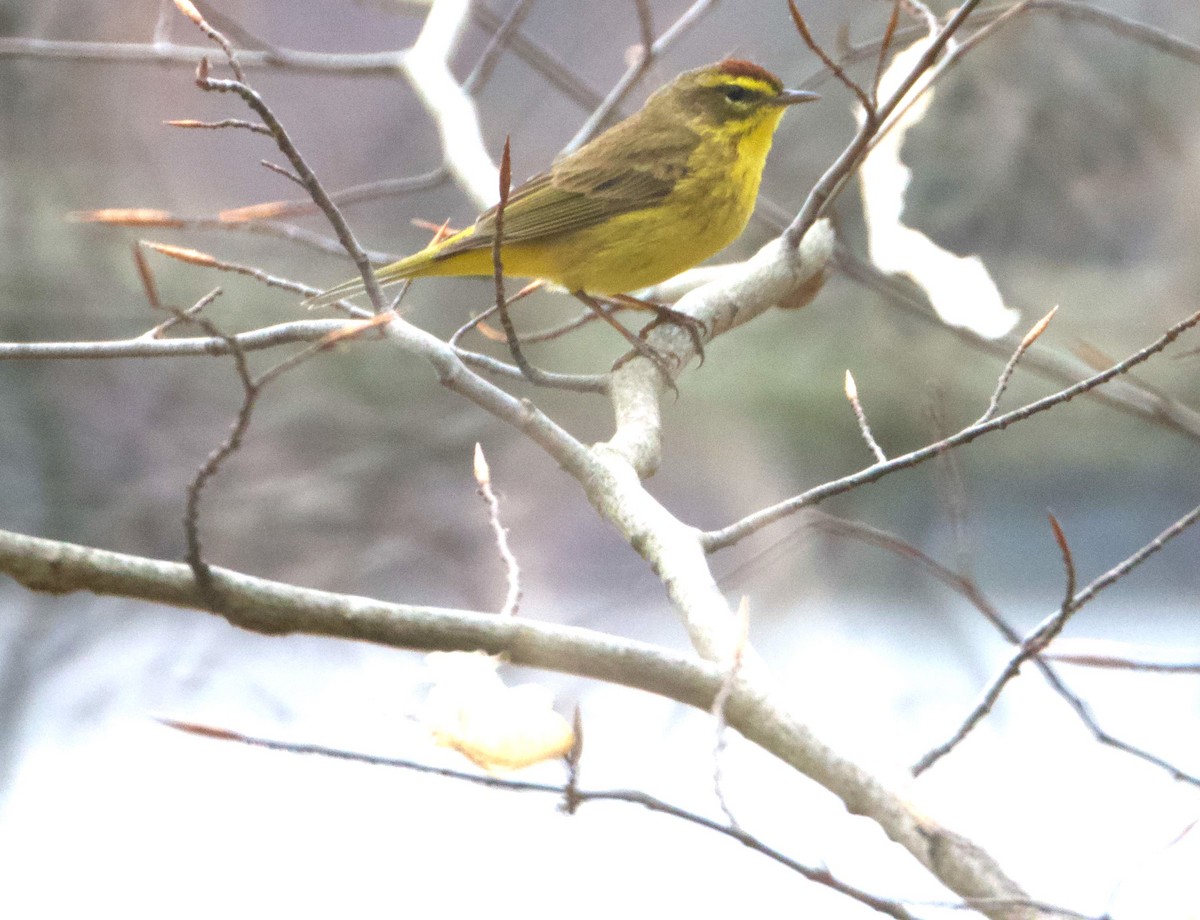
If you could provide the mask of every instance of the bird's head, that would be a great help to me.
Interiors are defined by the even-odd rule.
[[[727,59],[715,64],[685,72],[655,93],[647,102],[646,109],[660,109],[688,122],[691,126],[701,129],[728,129],[731,134],[742,134],[768,122],[775,125],[787,106],[818,99],[818,95],[811,92],[787,89],[776,75],[754,63],[736,59]]]

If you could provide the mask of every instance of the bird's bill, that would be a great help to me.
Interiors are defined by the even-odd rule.
[[[820,99],[820,95],[814,92],[800,90],[784,89],[771,102],[776,105],[787,106],[810,101],[816,101]]]

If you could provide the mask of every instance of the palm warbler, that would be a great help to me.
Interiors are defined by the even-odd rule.
[[[683,73],[654,93],[640,110],[511,191],[503,216],[501,252],[505,276],[545,279],[578,294],[617,295],[661,282],[715,254],[739,236],[751,216],[774,133],[787,106],[819,98],[815,93],[784,89],[780,78],[753,63],[731,59]],[[495,207],[481,214],[472,226],[375,272],[381,286],[423,276],[492,275]],[[343,283],[305,302],[318,307],[363,292],[363,281],[358,279]]]

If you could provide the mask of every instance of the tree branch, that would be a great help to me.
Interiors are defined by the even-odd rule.
[[[477,650],[506,654],[514,663],[604,680],[664,696],[708,712],[726,676],[718,665],[645,644],[580,629],[469,611],[403,605],[291,586],[212,566],[210,573],[223,602],[221,615],[236,626],[268,634],[300,633],[360,640],[394,648],[424,650]],[[1007,899],[1002,906],[980,907],[989,916],[1011,920],[1047,916],[1033,908],[1014,908],[1012,899],[1024,900],[1025,895],[982,849],[914,811],[902,797],[819,741],[809,729],[782,712],[761,688],[741,677],[733,685],[724,709],[728,724],[745,737],[840,796],[851,813],[870,817],[952,889],[963,896]],[[0,531],[0,570],[31,590],[55,595],[82,591],[199,609],[204,600],[188,566]]]
[[[948,450],[967,444],[988,433],[1002,429],[1074,398],[1108,382],[1160,352],[1186,331],[1200,323],[1200,310],[1171,327],[1155,341],[1115,365],[1076,384],[985,422],[969,426],[950,437],[882,463],[877,463],[858,472],[823,484],[785,501],[753,513],[727,527],[706,533],[703,539],[706,549],[711,552],[730,546],[752,533],[803,508],[813,506],[830,497],[878,480],[898,470],[918,465]]]

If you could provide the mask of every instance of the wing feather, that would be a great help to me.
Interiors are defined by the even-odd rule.
[[[628,156],[613,157],[626,143],[624,122],[594,142],[512,190],[504,214],[504,242],[527,242],[586,229],[611,217],[654,206],[663,200],[687,172],[687,157],[696,144],[694,138],[677,136],[657,145],[638,144],[639,156],[636,162],[630,162]],[[494,238],[496,207],[481,214],[469,235],[444,247],[437,255],[441,259],[459,252],[492,247]],[[614,159],[622,165],[614,171]]]

